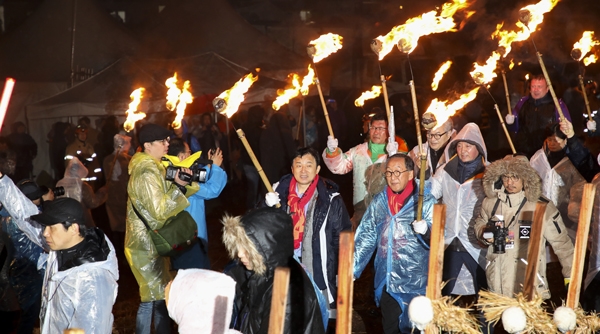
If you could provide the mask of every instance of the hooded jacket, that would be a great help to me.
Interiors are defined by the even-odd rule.
[[[530,231],[536,205],[538,201],[549,202],[541,196],[541,181],[539,176],[524,158],[509,158],[496,161],[487,167],[483,180],[486,197],[483,202],[480,213],[476,220],[475,233],[481,242],[488,245],[486,273],[488,285],[491,291],[510,297],[522,291],[526,271],[529,240],[529,235],[523,231]],[[543,225],[543,238],[539,251],[538,270],[536,282],[536,291],[545,299],[551,298],[546,273],[546,241],[548,241],[557,255],[562,266],[562,273],[565,278],[570,278],[573,253],[573,245],[568,235],[560,214],[552,203],[548,203],[544,214]],[[489,221],[496,214],[502,215],[509,234],[514,242],[514,247],[507,246],[504,254],[495,254],[492,247],[482,236]],[[508,194],[502,184],[501,176],[514,173],[523,183],[523,190],[515,194]],[[498,205],[494,213],[496,202]]]
[[[279,209],[267,207],[255,210],[243,217],[234,217],[226,216],[223,220],[223,242],[231,258],[236,258],[240,248],[246,251],[248,259],[252,266],[253,270],[249,272],[242,263],[237,263],[227,274],[234,278],[237,284],[234,309],[238,310],[234,320],[234,328],[246,334],[268,333],[268,328],[274,279],[274,271],[276,267],[290,267],[290,279],[285,317],[284,333],[324,333],[324,325],[315,290],[310,279],[297,261],[293,259],[293,233],[292,220],[286,213]]]
[[[142,302],[164,300],[164,288],[171,279],[169,271],[169,258],[158,255],[157,251],[146,227],[134,211],[132,205],[135,205],[137,210],[141,214],[152,229],[161,229],[168,218],[174,216],[185,209],[189,204],[186,195],[190,196],[199,189],[196,183],[192,186],[185,186],[188,190],[185,196],[174,183],[165,180],[165,168],[160,162],[144,152],[139,152],[133,156],[129,165],[129,171],[130,177],[128,187],[127,215],[125,241],[125,254],[128,262],[138,283]]]

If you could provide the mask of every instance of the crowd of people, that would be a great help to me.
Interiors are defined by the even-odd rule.
[[[509,297],[523,291],[531,229],[536,203],[545,203],[537,279],[534,288],[545,301],[551,297],[546,262],[559,261],[565,284],[569,284],[584,183],[600,183],[600,168],[580,125],[571,116],[583,110],[571,110],[561,101],[561,114],[556,109],[543,76],[532,76],[529,95],[522,98],[507,119],[518,153],[491,159],[480,126],[475,123],[455,124],[452,118],[426,131],[422,146],[409,147],[408,131],[389,123],[385,112],[376,109],[366,121],[361,143],[351,142],[347,119],[334,100],[327,101],[336,136],[327,136],[318,109],[308,108],[301,122],[285,112],[267,112],[265,106],[254,106],[231,121],[242,130],[263,169],[257,169],[249,155],[230,130],[230,123],[214,113],[192,116],[177,129],[169,129],[162,120],[141,121],[134,132],[124,132],[115,117],[106,118],[96,131],[85,116],[76,126],[58,122],[49,135],[51,160],[57,182],[49,186],[31,178],[37,147],[21,123],[15,123],[14,132],[0,149],[0,196],[2,223],[0,238],[0,309],[2,316],[20,311],[9,332],[32,333],[39,319],[40,333],[59,333],[68,328],[82,328],[87,333],[112,333],[113,321],[112,309],[117,296],[120,264],[130,268],[138,284],[140,301],[136,317],[136,334],[171,333],[173,319],[180,333],[230,332],[267,333],[276,267],[290,267],[289,296],[286,303],[284,333],[325,333],[335,327],[340,233],[355,231],[354,278],[359,279],[367,267],[372,265],[375,303],[381,310],[384,333],[410,333],[413,329],[407,310],[412,298],[425,294],[434,203],[446,204],[442,293],[465,308],[475,303],[482,288]],[[237,179],[245,190],[238,204],[244,216],[224,215],[222,241],[232,261],[221,274],[211,270],[205,201],[218,198],[226,187]],[[600,206],[595,205],[588,249],[589,261],[581,301],[585,311],[600,310],[600,251],[598,244]],[[184,211],[195,220],[197,238],[168,257],[159,253],[153,237]],[[343,200],[342,186],[322,174],[352,174],[352,199]],[[109,230],[101,229],[90,211],[105,203]],[[502,332],[501,323],[493,329],[480,317],[482,332]],[[262,171],[273,183],[271,192],[259,182]],[[299,145],[298,127],[304,128],[303,145]],[[595,132],[595,122],[590,120],[584,128]],[[191,159],[203,164],[183,165]],[[427,155],[423,166],[421,150]],[[167,178],[167,168],[175,173]],[[423,180],[418,173],[424,167]]]

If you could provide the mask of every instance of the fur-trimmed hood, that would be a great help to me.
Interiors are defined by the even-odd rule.
[[[245,250],[254,272],[262,276],[271,274],[277,266],[287,266],[294,253],[293,244],[293,223],[291,217],[282,210],[275,208],[265,207],[251,212],[242,217],[240,216],[234,217],[226,215],[222,218],[223,228],[223,242],[229,254],[230,258],[236,259],[240,248]]]
[[[508,156],[503,159],[495,161],[486,167],[483,180],[484,189],[487,197],[494,198],[498,196],[497,192],[503,189],[501,177],[506,174],[516,174],[523,182],[523,184],[525,195],[528,201],[537,201],[542,194],[541,189],[541,179],[537,172],[532,168],[525,157],[516,157]]]

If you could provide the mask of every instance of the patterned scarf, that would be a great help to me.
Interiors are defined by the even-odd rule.
[[[320,177],[317,174],[315,178],[301,197],[300,198],[296,192],[297,181],[293,177],[290,183],[288,199],[288,204],[292,215],[293,223],[294,245],[294,249],[298,249],[303,239],[303,236],[306,219],[304,209],[309,200],[312,198],[317,186]]]
[[[415,180],[410,180],[407,184],[404,190],[397,194],[393,192],[391,188],[388,185],[386,188],[388,199],[388,204],[392,215],[396,215],[401,209],[410,195],[412,194],[415,184]]]

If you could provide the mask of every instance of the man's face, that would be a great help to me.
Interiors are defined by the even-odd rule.
[[[393,158],[388,161],[386,169],[386,181],[388,185],[393,191],[397,193],[404,190],[409,181],[414,178],[414,171],[407,171],[404,160],[403,158]],[[397,173],[400,176],[396,176]]]
[[[545,80],[541,79],[534,79],[531,81],[530,88],[530,92],[531,96],[535,99],[539,99],[543,97],[548,93],[549,89],[547,84]]]
[[[249,259],[247,252],[241,247],[239,247],[238,250],[238,257],[247,270],[253,270],[252,262]]]
[[[178,157],[180,161],[182,161],[186,159],[191,155],[191,151],[188,144],[185,141],[184,144],[184,152],[178,154]]]
[[[371,122],[369,130],[370,138],[373,143],[378,144],[384,144],[386,141],[388,137],[388,131],[387,126],[385,121],[381,120],[376,120]]]
[[[62,223],[46,226],[44,230],[43,235],[50,249],[55,251],[62,250],[70,248],[74,246],[81,241],[77,224],[73,224],[66,229]]]
[[[451,131],[444,127],[441,127],[431,130],[427,133],[427,140],[429,145],[432,149],[436,151],[443,147],[448,141],[450,137]]]
[[[169,145],[169,138],[165,138],[167,139],[153,141],[153,142],[144,143],[145,152],[154,158],[158,160],[160,160],[163,156],[167,154]]]
[[[566,146],[567,140],[568,139],[562,139],[555,135],[553,135],[546,138],[545,142],[548,148],[551,152],[556,152],[560,151]]]
[[[467,142],[462,141],[458,143],[456,148],[459,159],[463,162],[469,162],[474,160],[479,154],[476,145],[471,144]]]
[[[505,190],[510,194],[512,194],[520,192],[523,188],[523,181],[517,176],[513,174],[502,175],[502,180]]]
[[[79,141],[85,142],[87,139],[87,131],[78,131],[77,133],[77,137]]]
[[[314,179],[320,170],[320,166],[318,166],[314,157],[310,154],[306,154],[301,157],[296,157],[293,161],[291,169],[294,177],[299,186],[308,187]]]

